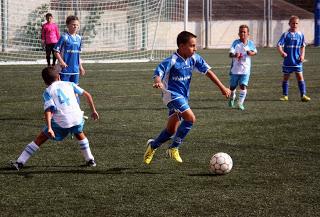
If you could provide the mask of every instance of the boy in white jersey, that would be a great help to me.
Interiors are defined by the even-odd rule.
[[[169,110],[169,115],[166,127],[157,138],[148,140],[147,147],[144,157],[144,163],[150,164],[156,149],[161,146],[164,142],[169,141],[174,134],[173,140],[167,151],[169,157],[182,164],[182,161],[178,149],[183,140],[191,129],[196,118],[188,103],[189,97],[190,84],[193,71],[196,71],[206,76],[218,86],[223,95],[230,97],[230,90],[223,85],[213,71],[210,70],[211,68],[200,55],[196,54],[196,36],[190,32],[184,31],[178,35],[177,40],[178,50],[171,56],[160,63],[156,69],[153,76],[154,80],[153,87],[156,88],[161,89],[163,101],[167,106]]]
[[[297,80],[300,93],[301,101],[306,102],[310,101],[310,97],[306,96],[306,86],[303,75],[303,64],[305,56],[305,47],[306,45],[303,33],[299,31],[298,32],[299,17],[295,16],[291,16],[289,20],[289,25],[290,27],[288,31],[283,33],[280,38],[278,42],[277,48],[280,54],[283,58],[283,64],[282,68],[283,74],[283,80],[282,84],[283,96],[279,99],[282,101],[288,101],[289,84],[290,74],[294,72]]]
[[[232,63],[230,71],[230,83],[231,97],[229,101],[229,106],[233,108],[235,107],[236,93],[236,89],[238,85],[240,87],[240,91],[238,103],[238,108],[241,110],[245,110],[244,103],[247,93],[247,87],[249,82],[251,66],[251,56],[257,55],[257,50],[253,41],[249,39],[249,27],[246,25],[241,25],[239,28],[239,39],[235,40],[232,44],[230,50],[229,57],[232,58]]]
[[[11,162],[12,168],[19,170],[25,165],[27,161],[39,148],[39,147],[49,139],[60,141],[62,140],[70,133],[74,134],[78,141],[82,153],[85,159],[87,166],[96,166],[95,161],[90,149],[88,140],[83,131],[84,124],[83,115],[76,98],[75,94],[77,94],[85,96],[92,112],[92,117],[95,121],[100,118],[95,108],[92,96],[87,92],[72,82],[59,81],[60,79],[58,67],[47,67],[42,70],[42,76],[45,83],[48,86],[43,94],[46,125],[35,139],[35,140],[27,145],[17,160]]]

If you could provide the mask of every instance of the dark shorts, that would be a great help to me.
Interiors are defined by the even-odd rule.
[[[80,78],[79,74],[68,74],[60,73],[60,77],[61,81],[67,81],[72,82],[78,85],[79,83],[79,76]]]

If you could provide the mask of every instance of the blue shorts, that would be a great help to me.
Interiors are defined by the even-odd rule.
[[[57,141],[61,141],[70,133],[75,134],[79,134],[83,132],[84,122],[84,121],[79,125],[74,126],[70,128],[63,128],[61,127],[56,123],[52,120],[51,122],[52,128],[55,134],[55,138],[53,138],[49,137],[48,132],[48,128],[46,125],[42,130],[43,132],[47,137]]]
[[[250,75],[251,74],[231,74],[230,77],[230,87],[231,89],[235,89],[238,85],[243,85],[248,86]]]
[[[175,113],[182,113],[187,110],[191,108],[190,107],[188,103],[188,100],[183,97],[179,97],[181,98],[178,98],[168,103],[167,106],[169,110],[169,114],[168,115],[169,117]]]
[[[302,73],[303,71],[302,67],[283,67],[282,69],[284,70],[282,70],[284,74],[298,73]]]
[[[79,83],[79,76],[80,78],[79,74],[66,74],[60,73],[60,77],[61,81],[67,81],[72,82],[78,85]]]

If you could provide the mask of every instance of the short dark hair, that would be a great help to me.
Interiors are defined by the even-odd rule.
[[[54,16],[50,13],[47,13],[45,16],[47,20],[49,17],[53,17]]]
[[[186,44],[190,39],[191,38],[197,38],[197,36],[190,32],[186,31],[183,31],[179,33],[177,37],[177,46],[179,47],[180,44]]]
[[[76,20],[79,21],[79,18],[78,17],[74,15],[71,15],[66,18],[66,23],[68,26],[71,22],[72,21]]]
[[[50,85],[55,81],[57,80],[57,76],[59,75],[59,71],[57,67],[55,66],[49,66],[45,68],[42,71],[42,77],[45,83],[45,84],[49,86]]]
[[[250,30],[249,29],[248,25],[244,24],[243,24],[239,26],[239,31],[244,28],[246,28],[248,30],[248,34]]]

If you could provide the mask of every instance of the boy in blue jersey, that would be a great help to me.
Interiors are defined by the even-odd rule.
[[[280,54],[284,59],[282,69],[283,73],[283,80],[282,84],[283,96],[279,99],[282,101],[288,101],[289,84],[290,74],[294,72],[296,75],[300,92],[301,100],[302,102],[306,102],[310,101],[310,97],[306,96],[306,86],[303,75],[303,63],[305,56],[305,47],[306,45],[303,33],[298,30],[299,18],[296,16],[291,16],[289,20],[289,25],[290,27],[288,31],[283,33],[278,43],[277,48]]]
[[[253,41],[249,39],[249,27],[246,25],[241,25],[239,28],[239,39],[235,40],[232,44],[231,49],[230,47],[229,57],[232,58],[232,62],[230,72],[230,84],[231,96],[229,100],[229,106],[233,108],[235,107],[236,93],[236,89],[239,84],[240,87],[240,91],[238,103],[238,108],[241,110],[245,110],[244,103],[247,93],[247,87],[249,82],[251,66],[251,56],[257,55],[257,50]]]
[[[68,31],[62,35],[57,43],[54,48],[56,58],[58,59],[60,64],[62,68],[60,75],[62,81],[68,81],[76,83],[74,84],[79,84],[79,73],[84,76],[85,71],[81,63],[80,55],[82,44],[82,40],[81,36],[77,34],[79,27],[79,20],[77,16],[68,16],[66,20],[67,29]]]
[[[47,67],[42,70],[42,76],[47,87],[43,94],[46,125],[35,139],[35,140],[27,145],[17,160],[11,162],[11,166],[13,169],[20,170],[25,165],[28,160],[39,148],[39,147],[49,139],[60,141],[64,139],[69,133],[73,133],[78,140],[81,152],[85,159],[86,165],[92,167],[96,166],[95,161],[90,149],[88,140],[83,131],[84,124],[83,115],[75,96],[77,94],[85,96],[92,112],[92,117],[95,121],[100,118],[95,108],[92,96],[87,92],[72,82],[60,81],[59,71],[58,71],[57,67]]]
[[[161,89],[163,101],[169,110],[168,119],[166,127],[157,138],[148,140],[147,147],[144,157],[144,163],[150,164],[157,148],[170,139],[174,135],[173,140],[167,151],[168,156],[178,162],[183,163],[178,150],[178,149],[184,139],[192,127],[196,119],[195,116],[188,103],[190,90],[190,84],[193,71],[196,71],[206,76],[218,86],[223,95],[230,97],[230,90],[223,85],[213,71],[210,70],[211,68],[200,55],[196,54],[196,36],[190,32],[184,31],[178,35],[177,40],[178,50],[173,55],[161,62],[155,70],[153,87],[156,88]]]

